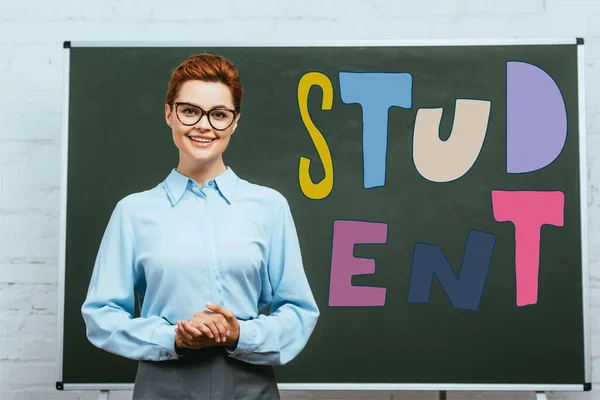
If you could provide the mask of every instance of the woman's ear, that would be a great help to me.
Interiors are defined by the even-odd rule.
[[[237,127],[238,122],[241,117],[241,113],[239,114],[237,114],[236,118],[233,124],[232,133],[233,134]]]
[[[171,105],[167,104],[165,104],[165,116],[166,122],[169,127],[171,127],[171,116],[172,114]]]

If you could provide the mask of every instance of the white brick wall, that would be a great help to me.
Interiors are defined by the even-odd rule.
[[[54,389],[56,374],[56,319],[59,211],[62,57],[63,40],[175,40],[219,37],[223,40],[266,40],[276,33],[278,39],[361,39],[563,37],[581,36],[586,38],[587,110],[589,179],[589,204],[593,377],[596,390],[590,393],[551,393],[551,399],[600,399],[600,186],[600,0],[418,0],[413,1],[337,0],[302,0],[185,2],[157,0],[94,0],[88,1],[0,0],[0,352],[0,396],[1,400],[24,399],[92,399],[98,396],[93,392],[59,392]],[[285,398],[370,399],[435,398],[436,393],[366,393],[362,392],[306,393],[285,393]],[[533,393],[451,393],[448,399],[534,399]],[[130,399],[131,392],[116,392],[110,399]],[[42,117],[29,120],[30,109],[35,109]]]

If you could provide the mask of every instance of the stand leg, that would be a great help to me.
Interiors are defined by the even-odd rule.
[[[547,400],[547,397],[545,392],[536,392],[536,400]]]
[[[447,395],[446,391],[440,391],[439,394],[439,400],[447,400]]]
[[[102,390],[99,395],[98,400],[109,400],[110,391],[106,390]]]

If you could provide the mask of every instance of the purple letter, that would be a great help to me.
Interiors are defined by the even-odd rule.
[[[387,242],[387,224],[371,222],[336,220],[334,224],[331,269],[329,306],[385,306],[386,289],[382,287],[352,286],[351,280],[353,275],[375,274],[375,263],[374,259],[358,258],[353,257],[354,245],[358,243],[365,244],[382,244]]]
[[[523,62],[514,61],[507,63],[507,173],[527,173],[541,169],[552,163],[560,154],[564,146],[567,135],[567,118],[565,105],[561,92],[553,78],[537,66]]]

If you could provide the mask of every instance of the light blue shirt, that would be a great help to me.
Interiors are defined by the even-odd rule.
[[[118,202],[111,216],[100,244],[85,302],[81,308],[89,341],[99,348],[131,359],[160,361],[180,358],[174,347],[176,320],[189,320],[195,313],[205,310],[205,302],[218,303],[232,311],[240,322],[239,342],[235,348],[226,348],[230,356],[253,364],[282,365],[293,359],[305,346],[316,325],[319,313],[304,270],[296,230],[287,200],[278,191],[242,180],[228,167],[226,172],[206,182],[203,189],[196,182],[173,169],[164,182],[149,190],[129,195]],[[135,297],[137,293],[141,304],[140,317],[134,318]],[[259,314],[270,303],[270,315]]]

